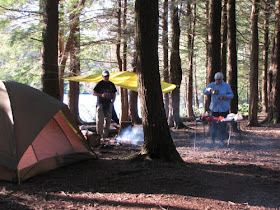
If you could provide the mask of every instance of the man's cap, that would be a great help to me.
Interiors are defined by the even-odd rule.
[[[105,76],[103,77],[108,76],[110,75],[109,71],[105,70],[102,72],[102,76]]]

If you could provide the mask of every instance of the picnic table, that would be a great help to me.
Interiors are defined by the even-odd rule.
[[[219,116],[221,117],[214,117],[206,116],[202,115],[201,117],[195,118],[195,131],[194,146],[194,150],[196,146],[197,134],[197,128],[199,123],[201,123],[203,126],[203,133],[204,145],[206,142],[206,126],[209,127],[209,124],[212,123],[224,123],[231,126],[228,126],[228,135],[229,133],[227,140],[227,148],[229,147],[231,136],[233,132],[234,123],[235,124],[237,124],[237,127],[240,128],[240,122],[243,118],[242,115],[238,114],[235,114],[231,113],[226,118]]]

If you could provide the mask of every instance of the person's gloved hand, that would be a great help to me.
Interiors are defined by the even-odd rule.
[[[212,92],[213,90],[213,89],[209,87],[209,88],[206,89],[207,91]]]

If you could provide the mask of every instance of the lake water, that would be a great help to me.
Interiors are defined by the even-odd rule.
[[[79,97],[79,114],[81,119],[86,122],[91,122],[95,121],[96,107],[96,103],[97,97],[90,94],[80,94]],[[121,102],[120,97],[121,96],[117,95],[114,104],[115,109],[118,116],[119,118],[121,111]],[[68,97],[67,94],[64,94],[64,103],[67,104]]]
[[[97,97],[90,94],[80,94],[79,97],[79,110],[80,118],[85,122],[91,122],[95,121],[96,107],[96,103]],[[128,127],[124,129],[122,129],[121,134],[117,136],[116,141],[119,143],[132,145],[137,146],[141,146],[143,143],[144,139],[143,130],[142,126],[134,126],[132,127]],[[121,109],[121,102],[120,95],[117,95],[114,104],[115,109],[118,116],[119,117],[120,117]],[[65,94],[64,97],[64,103],[67,104],[67,94]],[[140,105],[138,100],[138,111],[140,114],[140,108],[139,110]]]

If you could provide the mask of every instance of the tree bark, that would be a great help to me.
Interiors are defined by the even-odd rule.
[[[206,78],[205,82],[205,86],[207,86],[210,82],[208,74],[209,76],[209,33],[207,32],[205,38],[205,55],[206,59],[205,64],[205,78]],[[209,0],[206,0],[205,3],[205,12],[206,20],[207,20],[205,24],[206,31],[208,31],[207,29],[209,28]],[[207,96],[209,95],[205,95],[204,100],[204,107],[205,111],[209,111],[210,101],[210,97]]]
[[[237,58],[236,37],[236,17],[235,12],[236,14],[236,9],[235,4],[236,6],[236,1],[234,0],[229,0],[228,3],[228,50],[228,78],[228,82],[230,85],[232,89],[234,96],[234,98],[230,101],[231,112],[236,113],[238,112],[238,83]]]
[[[223,0],[222,15],[222,20],[221,24],[222,28],[222,34],[221,39],[222,37],[221,44],[221,71],[224,76],[224,81],[227,81],[227,47],[228,25],[228,19],[227,8],[228,0]]]
[[[142,124],[142,120],[140,118],[138,114],[138,92],[133,91],[129,91],[129,115],[131,119],[134,124]],[[133,72],[136,72],[137,62],[137,57],[135,52],[134,55],[132,65]]]
[[[44,21],[42,36],[43,41],[42,50],[42,68],[43,72],[42,79],[42,90],[48,94],[60,100],[59,84],[58,69],[58,29],[59,15],[58,8],[59,0],[43,0],[43,23]]]
[[[163,53],[163,80],[166,82],[170,82],[169,79],[169,68],[168,61],[169,63],[168,54],[168,14],[168,0],[164,0],[163,7],[163,33],[162,37]],[[169,114],[169,106],[170,94],[168,93],[164,93],[163,98],[164,96],[164,102],[166,114],[167,117]]]
[[[58,63],[60,63],[62,61],[62,57],[64,52],[64,44],[65,26],[62,24],[60,24],[59,27],[58,45],[59,50],[58,55],[59,59],[58,57]],[[64,6],[65,1],[64,0],[60,0],[59,3],[59,12],[60,14],[59,19],[59,23],[63,23],[61,22],[65,21]],[[63,102],[63,95],[62,97],[61,96]]]
[[[273,118],[272,122],[275,123],[279,123],[280,119],[280,96],[279,98],[280,92],[280,0],[276,0],[275,3],[276,12],[276,16],[275,37],[275,43],[274,58],[275,64],[274,62],[273,74],[272,91],[273,95],[272,106],[273,114]]]
[[[232,89],[234,96],[234,97],[230,102],[230,106],[231,110],[229,110],[233,113],[237,113],[238,111],[238,78],[237,63],[237,59],[236,38],[236,14],[235,16],[236,10],[236,1],[234,0],[229,0],[228,3],[228,16],[227,14],[228,20],[228,34],[228,82],[230,85]],[[236,122],[233,125],[233,131],[238,131],[238,127]]]
[[[209,63],[209,69],[207,77],[208,84],[214,81],[214,74],[221,71],[221,31],[221,0],[210,0],[209,31],[209,57],[208,55]],[[208,107],[207,106],[206,110],[209,110],[210,101],[210,97],[208,97],[209,102],[206,103]]]
[[[177,128],[181,128],[185,127],[180,116],[180,88],[182,77],[181,61],[179,49],[180,37],[180,29],[178,11],[178,4],[177,6],[174,0],[172,0],[171,3],[171,11],[172,27],[171,25],[172,31],[172,45],[171,50],[170,65],[170,69],[171,83],[175,84],[178,86],[172,91],[171,95],[172,99],[172,108],[171,113],[173,117],[174,123],[174,127]]]
[[[70,52],[70,71],[72,76],[74,76],[79,75],[80,71],[80,56],[79,58],[80,50],[80,30],[79,23],[74,33],[72,44]],[[78,111],[79,105],[79,82],[75,82],[71,81],[69,82],[68,105],[68,106],[73,116],[77,123],[79,123],[79,109]],[[70,21],[75,21],[80,22],[80,20],[78,16],[77,18],[75,13],[72,13],[69,18],[70,18]],[[77,3],[73,5],[73,10],[77,9]]]
[[[190,11],[189,25],[189,29],[190,27],[188,38],[189,36],[189,42],[188,46],[189,50],[189,70],[187,86],[187,115],[190,117],[194,116],[193,103],[194,99],[193,94],[193,67],[194,47],[195,33],[196,15],[196,2],[194,2],[193,11],[191,11],[190,3],[188,7]]]
[[[121,34],[123,34],[123,71],[127,71],[127,33],[126,29],[127,25],[127,0],[124,0],[123,11],[123,31],[125,31]],[[121,103],[122,107],[121,114],[121,121],[127,121],[129,120],[129,116],[128,112],[129,108],[128,99],[128,90],[124,88],[121,88]]]
[[[119,72],[120,71],[124,70],[122,69],[123,65],[122,66],[121,51],[121,29],[122,31],[121,24],[121,13],[122,1],[120,0],[118,0],[118,4],[117,17],[117,35],[116,52],[117,60],[119,68]]]
[[[69,35],[64,47],[63,54],[61,57],[61,61],[59,65],[59,73],[60,93],[63,93],[64,82],[63,78],[66,66],[66,64],[71,48],[73,45],[73,43],[72,43],[74,39],[73,38],[75,34],[76,29],[79,25],[79,19],[81,12],[84,7],[85,3],[86,0],[80,0],[77,7],[77,10],[71,11],[74,13],[75,17],[71,23],[70,28]],[[62,94],[61,97],[61,101],[63,97],[63,95]]]
[[[270,4],[270,0],[267,0],[265,3],[265,8],[264,13],[265,11],[264,28],[264,44],[263,57],[264,61],[263,68],[262,87],[262,99],[263,111],[264,113],[268,113],[268,92],[267,90],[268,86],[267,82],[268,76],[268,64],[269,46],[269,26],[270,10],[269,12]]]
[[[158,48],[158,36],[159,18],[158,1],[154,0],[136,0],[135,6],[136,16],[135,18],[136,22],[136,35],[135,39],[138,58],[137,59],[138,91],[141,104],[141,110],[143,121],[144,141],[142,149],[138,157],[148,157],[152,159],[161,159],[174,162],[183,162],[173,142],[167,122],[164,108],[163,99],[160,82]]]
[[[267,87],[268,93],[268,121],[271,122],[272,122],[273,118],[273,99],[273,70],[275,67],[275,62],[276,64],[275,57],[275,35],[272,39],[271,50],[271,59],[270,66],[268,74],[268,89]]]
[[[196,109],[197,111],[200,107],[199,104],[199,100],[198,95],[199,95],[198,91],[197,78],[197,71],[196,64],[194,61],[194,67],[195,65],[194,71],[194,75],[195,89],[195,105],[197,109]]]
[[[130,112],[129,112],[130,114],[129,115],[132,122],[137,125],[138,124],[142,124],[142,121],[138,114],[138,93],[134,91],[129,91],[129,108]]]
[[[251,48],[250,69],[250,88],[249,105],[249,109],[248,126],[254,126],[258,125],[258,121],[257,117],[258,111],[258,63],[259,49],[258,28],[259,3],[259,0],[254,0],[252,7],[251,20]]]

